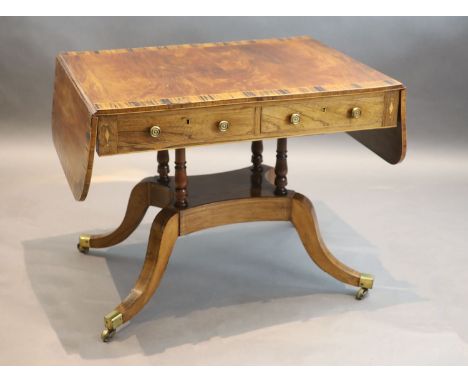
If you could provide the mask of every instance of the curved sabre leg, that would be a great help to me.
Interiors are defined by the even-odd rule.
[[[110,313],[104,317],[105,328],[101,335],[102,340],[106,342],[110,340],[119,326],[128,321],[138,313],[146,304],[156,290],[161,280],[165,270],[174,245],[179,234],[179,212],[173,209],[163,209],[155,218],[151,228],[145,260],[139,277],[135,285],[127,297]]]
[[[373,286],[373,276],[361,273],[349,267],[341,262],[329,251],[321,237],[314,208],[310,200],[301,194],[296,193],[293,198],[292,203],[291,220],[297,231],[307,252],[313,261],[324,271],[336,279],[347,284],[360,287],[356,295],[356,299],[362,299]]]
[[[135,230],[141,222],[147,211],[150,206],[164,206],[170,201],[170,192],[167,186],[159,184],[155,178],[145,178],[132,189],[129,199],[125,215],[120,225],[113,231],[107,234],[89,235],[80,235],[79,242],[77,246],[79,251],[87,254],[90,248],[104,248],[118,244],[130,236]]]
[[[78,246],[79,251],[86,254],[90,248],[102,248],[115,245],[121,242],[131,235],[138,226],[142,220],[149,206],[148,193],[148,183],[140,182],[132,189],[125,215],[120,225],[113,231],[107,234],[91,235],[80,235]]]

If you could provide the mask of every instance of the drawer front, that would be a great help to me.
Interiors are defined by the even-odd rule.
[[[268,135],[303,135],[317,133],[325,133],[371,129],[396,126],[398,106],[398,91],[355,96],[341,96],[321,98],[305,101],[292,102],[275,106],[266,106],[262,108],[261,125],[261,133]]]
[[[104,155],[149,150],[158,150],[162,149],[237,140],[248,139],[254,135],[255,117],[255,107],[214,107],[202,109],[193,109],[147,113],[136,113],[113,116],[102,116],[98,136],[98,155]],[[220,125],[220,121],[227,121],[228,125],[226,130],[226,124]],[[154,136],[150,135],[153,127]]]

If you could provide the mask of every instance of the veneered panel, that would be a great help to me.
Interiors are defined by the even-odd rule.
[[[349,135],[368,148],[390,164],[396,164],[401,162],[404,158],[406,154],[407,143],[406,136],[406,91],[402,90],[400,93],[399,107],[397,125],[395,128],[380,129],[352,132],[348,132]]]
[[[68,182],[76,200],[85,200],[90,183],[96,138],[96,132],[97,120],[92,117],[92,111],[88,110],[86,104],[80,96],[70,77],[67,74],[59,58],[56,63],[52,118],[52,123],[53,141]]]
[[[185,104],[196,105],[221,104],[279,98],[301,97],[313,94],[330,94],[338,92],[358,92],[372,89],[395,88],[402,87],[399,82],[307,36],[293,38],[190,45],[180,45],[132,49],[65,53],[61,55],[79,87],[99,113],[120,110],[148,110],[165,109]]]
[[[198,115],[211,114],[213,106],[230,105],[241,108],[251,107],[252,131],[241,124],[242,129],[234,129],[241,114],[233,116],[233,130],[222,138],[207,130],[196,130],[206,134],[206,141],[188,140],[188,144],[203,144],[230,140],[229,133],[237,136],[231,140],[254,140],[262,136],[261,128],[262,108],[277,104],[278,110],[270,109],[272,117],[284,111],[285,103],[298,101],[306,105],[309,99],[336,96],[366,96],[373,93],[385,93],[382,122],[378,131],[353,132],[352,136],[391,163],[396,163],[404,157],[406,140],[404,92],[399,107],[400,111],[397,128],[381,129],[394,123],[395,114],[391,111],[398,101],[393,95],[405,88],[401,83],[351,58],[308,37],[295,37],[283,39],[257,40],[191,45],[180,45],[116,50],[62,53],[57,58],[52,121],[53,139],[65,173],[76,200],[84,200],[89,189],[98,125],[99,129],[100,154],[106,155],[143,149],[158,149],[157,145],[146,145],[146,122],[141,131],[120,131],[119,122],[128,119],[136,123],[147,120],[146,112],[167,112],[180,110],[184,117],[187,109]],[[163,134],[175,136],[180,125],[170,124]],[[167,147],[184,147],[187,140],[171,142]],[[264,133],[268,136],[284,135],[282,131]],[[208,118],[210,128],[214,131],[215,122]],[[318,133],[312,130],[304,133]],[[363,128],[372,128],[366,124]]]

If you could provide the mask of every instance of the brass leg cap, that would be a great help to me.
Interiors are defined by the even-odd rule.
[[[105,328],[101,334],[101,338],[103,342],[109,342],[112,338],[116,332],[116,329],[123,324],[123,314],[115,310],[105,316],[104,319]]]
[[[90,244],[90,236],[88,235],[80,235],[79,239],[79,243],[77,245],[78,250],[82,253],[86,254],[89,252]]]
[[[374,277],[372,275],[368,274],[362,274],[360,275],[359,286],[366,289],[372,289],[374,281]]]
[[[355,296],[356,299],[358,300],[362,300],[367,295],[369,290],[366,288],[361,287],[357,292]]]
[[[103,330],[101,334],[101,340],[104,342],[109,342],[112,338],[114,335],[116,331],[114,330],[110,330],[106,328],[106,329]]]
[[[107,329],[111,330],[115,330],[120,326],[123,324],[123,314],[115,310],[107,314],[104,318],[104,324]]]

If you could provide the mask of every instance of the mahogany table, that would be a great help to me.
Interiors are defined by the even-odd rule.
[[[291,221],[311,259],[323,270],[341,282],[358,287],[357,299],[361,299],[373,285],[373,277],[350,268],[335,258],[321,239],[312,203],[304,196],[287,188],[287,137],[345,132],[393,165],[403,160],[406,151],[405,88],[401,83],[309,37],[150,47],[144,48],[60,53],[56,62],[52,126],[54,143],[67,179],[76,200],[85,200],[90,184],[95,150],[99,156],[157,150],[158,175],[143,179],[132,190],[123,222],[113,231],[103,235],[80,235],[78,249],[85,254],[91,249],[113,246],[125,240],[138,226],[149,206],[161,207],[151,227],[145,261],[139,277],[129,295],[104,318],[105,329],[100,337],[107,342],[120,326],[136,315],[150,299],[160,283],[176,239],[180,236],[219,225],[255,221]],[[225,173],[190,177],[186,173],[186,146],[252,140],[252,167]],[[262,164],[263,139],[277,138],[276,164],[274,168]],[[175,177],[169,176],[169,149],[175,149]]]

